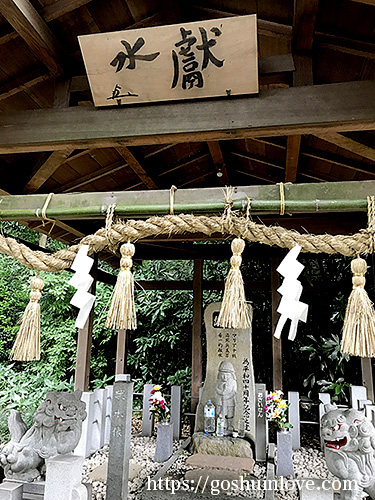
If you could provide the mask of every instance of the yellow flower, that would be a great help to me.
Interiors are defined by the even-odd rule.
[[[286,408],[286,405],[285,401],[281,401],[278,406],[280,406],[278,407],[282,409]]]
[[[274,400],[276,403],[280,403],[282,401],[279,399],[274,399]]]
[[[161,386],[159,385],[155,385],[153,388],[154,391],[160,391],[161,390]]]

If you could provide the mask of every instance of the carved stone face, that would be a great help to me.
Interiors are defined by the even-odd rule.
[[[344,415],[343,415],[342,411],[337,409],[325,414],[322,419],[321,423],[322,431],[322,435],[325,441],[325,446],[335,451],[337,451],[346,446],[348,442],[348,436],[349,426]]]
[[[327,412],[322,418],[321,425],[322,435],[324,439],[326,448],[335,452],[342,451],[355,451],[359,450],[367,454],[375,442],[375,430],[371,422],[365,416],[363,412],[353,409],[349,409],[343,410],[339,409],[334,405],[327,405]]]

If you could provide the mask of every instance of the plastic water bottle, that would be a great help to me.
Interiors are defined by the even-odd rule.
[[[215,432],[215,407],[211,400],[208,400],[208,401],[204,408],[204,431],[206,434]]]
[[[225,421],[224,417],[220,414],[217,419],[216,435],[219,437],[223,437],[224,436],[225,426]]]
[[[238,422],[238,437],[243,438],[245,437],[245,422],[244,417],[240,417],[239,421]]]

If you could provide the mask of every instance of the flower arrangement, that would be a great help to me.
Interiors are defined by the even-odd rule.
[[[272,392],[267,395],[264,410],[266,414],[266,418],[277,426],[278,429],[289,429],[293,427],[287,420],[287,411],[291,404],[287,400],[283,399],[283,391],[275,391],[277,392]]]
[[[170,415],[170,410],[166,405],[165,400],[161,392],[162,387],[156,384],[151,391],[152,396],[149,400],[151,403],[150,411],[154,412],[154,414],[158,416],[159,421],[165,421],[169,419]]]

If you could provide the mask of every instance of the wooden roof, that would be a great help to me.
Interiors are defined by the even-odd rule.
[[[77,39],[78,35],[231,16],[258,13],[258,24],[261,93],[271,89],[375,80],[375,0],[208,0],[187,2],[180,0],[42,0],[0,0],[0,112],[0,127],[9,115],[20,116],[24,110],[93,106]],[[87,191],[103,191],[167,189],[173,184],[180,188],[259,184],[283,182],[309,182],[375,179],[375,126],[340,129],[315,128],[314,134],[298,133],[291,135],[273,134],[269,136],[228,135],[225,140],[203,140],[196,134],[191,138],[167,143],[143,140],[142,145],[125,145],[102,147],[96,143],[84,149],[76,149],[76,144],[68,142],[54,151],[46,146],[26,149],[2,146],[0,157],[0,192],[12,194]],[[64,221],[53,229],[52,236],[68,243],[96,228],[95,222]],[[42,232],[47,229],[34,222],[29,226]],[[5,125],[0,131],[0,141],[6,130]],[[74,127],[74,123],[67,122],[65,128]]]

